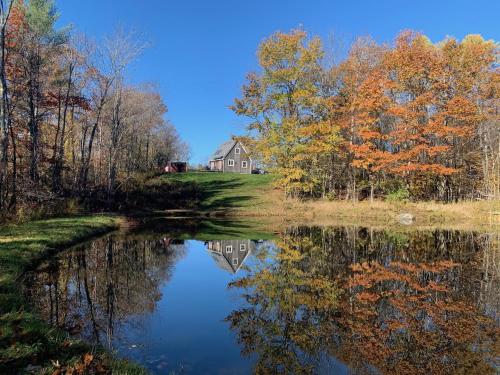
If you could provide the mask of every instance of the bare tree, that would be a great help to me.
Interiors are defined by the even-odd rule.
[[[10,126],[11,122],[8,89],[6,71],[7,56],[6,55],[6,42],[7,26],[14,2],[12,1],[8,1],[0,0],[0,102],[0,161],[0,210],[4,208],[4,205],[7,200],[7,188],[6,184],[7,172],[8,155]]]

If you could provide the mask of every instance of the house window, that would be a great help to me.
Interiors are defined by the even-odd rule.
[[[236,265],[234,266],[238,265],[238,260],[239,259],[235,258],[233,260],[233,265]]]
[[[241,154],[241,149],[239,148],[235,148],[235,154],[237,155]]]
[[[226,246],[226,253],[231,253],[233,252],[233,248],[230,244],[229,246]]]
[[[232,159],[228,159],[228,166],[233,166],[235,165],[235,161]]]
[[[242,168],[245,168],[245,170],[248,166],[248,162],[246,161],[242,161]]]
[[[240,251],[246,251],[246,244],[240,244]]]

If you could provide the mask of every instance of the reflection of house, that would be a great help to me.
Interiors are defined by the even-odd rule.
[[[207,247],[215,261],[217,262],[218,266],[232,273],[236,273],[239,269],[248,255],[255,249],[255,242],[251,240],[216,240],[207,242]]]

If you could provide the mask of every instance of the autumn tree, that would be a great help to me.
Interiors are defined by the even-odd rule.
[[[274,169],[280,177],[278,184],[285,189],[286,194],[298,195],[304,192],[312,192],[317,181],[309,171],[319,156],[328,155],[333,151],[336,139],[336,127],[328,120],[326,108],[327,100],[320,95],[321,62],[323,51],[319,38],[307,39],[307,34],[301,30],[295,30],[289,33],[276,33],[260,45],[258,52],[258,59],[262,72],[249,74],[240,99],[236,99],[232,108],[237,114],[252,118],[248,129],[255,134],[256,142],[255,152],[262,156],[263,161]]]
[[[42,122],[48,114],[48,109],[46,103],[47,99],[46,95],[48,82],[48,70],[59,48],[67,42],[67,30],[56,31],[54,27],[58,17],[53,0],[30,0],[25,7],[24,11],[26,20],[25,27],[22,31],[22,40],[17,51],[19,58],[17,62],[21,67],[21,73],[26,83],[26,96],[21,107],[27,118],[27,126],[30,138],[30,160],[29,175],[31,180],[36,183],[40,179],[39,167],[43,154]]]
[[[376,75],[381,63],[382,58],[386,48],[378,45],[369,37],[361,37],[354,42],[346,59],[337,66],[333,66],[330,70],[330,74],[338,75],[339,85],[338,91],[332,95],[331,106],[331,113],[341,130],[341,142],[338,154],[339,163],[337,167],[339,171],[335,174],[340,190],[345,190],[345,199],[358,200],[358,189],[364,180],[363,175],[359,176],[358,170],[368,171],[370,182],[373,182],[373,178],[376,173],[374,159],[363,161],[363,155],[370,155],[376,145],[376,142],[382,135],[376,125],[381,125],[378,121],[378,115],[384,108],[385,104],[381,94],[382,89],[376,80],[368,78]],[[376,100],[367,100],[370,95],[376,96]],[[367,142],[359,148],[364,136]],[[371,196],[373,196],[373,183],[371,187]]]
[[[254,152],[261,155],[265,163],[280,176],[279,183],[290,195],[344,197],[348,199],[382,196],[397,192],[415,199],[435,199],[448,202],[462,199],[493,198],[498,196],[499,166],[498,90],[497,43],[470,34],[461,41],[450,38],[434,44],[424,35],[410,31],[400,32],[392,46],[379,45],[369,38],[357,38],[343,63],[327,66],[322,63],[323,50],[318,38],[307,41],[304,31],[293,31],[288,34],[276,33],[261,44],[257,53],[262,72],[249,74],[242,96],[232,107],[236,113],[251,118],[250,133],[256,146]]]
[[[7,29],[14,1],[5,2],[3,0],[0,4],[0,102],[0,159],[0,210],[4,209],[5,202],[7,202],[7,184],[9,142],[11,119],[10,107],[6,67],[7,63]]]
[[[158,168],[160,163],[176,154],[188,156],[188,147],[182,142],[175,129],[165,118],[167,108],[154,83],[133,86],[128,83],[127,67],[147,45],[133,34],[125,31],[116,33],[104,41],[91,41],[83,35],[78,35],[69,28],[56,29],[55,25],[58,15],[54,2],[50,0],[0,2],[0,26],[2,49],[0,76],[1,85],[0,174],[0,218],[13,217],[28,218],[32,215],[64,213],[66,202],[74,207],[73,201],[88,208],[114,203],[114,195],[134,186],[133,181]]]

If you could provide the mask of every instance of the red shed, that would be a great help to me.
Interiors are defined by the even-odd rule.
[[[187,172],[188,168],[187,167],[187,163],[185,162],[167,162],[167,164],[165,167],[164,171],[167,173],[183,173]]]

